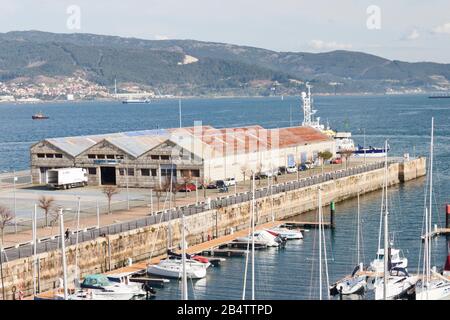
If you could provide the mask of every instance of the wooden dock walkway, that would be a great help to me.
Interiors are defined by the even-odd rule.
[[[450,233],[450,228],[436,228],[430,233],[431,238],[433,238],[440,235],[449,235]],[[424,235],[420,238],[422,238],[422,241],[424,241],[426,236],[427,235]]]
[[[306,222],[298,221],[280,221],[282,224],[288,227],[301,228],[318,228],[320,224],[319,222],[315,221]],[[330,222],[322,222],[322,226],[325,228],[331,228],[332,226]]]
[[[231,234],[219,237],[215,239],[191,246],[186,250],[188,254],[198,254],[207,251],[212,248],[218,247],[228,243],[239,237],[247,236],[249,232],[249,227]],[[168,255],[164,254],[159,256],[136,263],[120,268],[106,272],[105,275],[122,274],[127,274],[131,275],[141,273],[145,271],[149,265],[158,263]],[[62,293],[61,289],[56,289],[41,293],[40,293],[35,296],[39,299],[54,299],[56,295]],[[274,221],[255,226],[255,230],[258,230],[270,228],[281,225],[285,222],[281,221]],[[34,299],[34,296],[30,296],[25,299],[30,300]]]

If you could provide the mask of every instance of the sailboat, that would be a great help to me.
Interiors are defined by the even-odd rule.
[[[236,238],[235,240],[239,242],[246,242],[253,239],[258,242],[265,244],[268,247],[277,247],[281,244],[277,241],[277,236],[266,230],[258,230],[247,236],[241,237]]]
[[[390,259],[392,255],[389,240],[388,218],[389,214],[388,205],[388,173],[387,154],[385,158],[385,163],[384,200],[384,249],[383,253],[386,252],[383,256],[384,267],[383,265],[383,278],[376,278],[374,283],[375,289],[375,300],[388,300],[399,299],[405,296],[415,285],[417,281],[417,276],[410,276],[405,268],[397,267],[393,267]],[[384,145],[387,149],[387,140]]]
[[[181,259],[171,258],[161,260],[158,264],[153,265],[149,265],[147,269],[147,273],[150,274],[163,277],[181,279],[185,276],[191,279],[200,279],[206,277],[206,269],[212,264],[202,262],[192,259],[186,259],[186,246],[184,234],[185,225],[184,222],[184,215],[182,218],[182,248]]]
[[[325,263],[325,271],[327,288],[329,288],[329,275],[328,270],[327,255],[325,239],[325,235],[323,225],[323,221],[322,198],[322,190],[319,186],[318,191],[318,206],[319,224],[318,228],[319,236],[319,299],[322,300],[322,293],[323,289],[322,280],[322,246],[323,248],[323,255]],[[331,291],[327,290],[327,299],[330,300],[330,292]]]
[[[360,234],[361,236],[360,227],[360,195],[358,191],[357,198],[358,202],[357,219],[357,259],[358,265],[354,269],[351,275],[344,278],[335,283],[330,289],[330,294],[334,295],[338,294],[347,295],[361,294],[365,292],[367,282],[366,281],[367,276],[362,274],[359,272],[363,271],[363,264],[360,258]]]
[[[429,208],[425,208],[425,234],[424,238],[425,242],[424,255],[424,271],[423,278],[416,285],[416,300],[450,300],[450,280],[437,272],[436,271],[436,267],[431,268],[431,246],[432,212],[433,186],[433,175],[434,133],[434,118],[432,118],[431,131],[430,154],[429,185]],[[448,268],[449,257],[447,257],[446,268]]]
[[[401,268],[406,269],[408,265],[408,259],[401,254],[401,250],[393,248],[393,243],[389,243],[389,246],[385,245],[385,248],[389,247],[388,254],[385,254],[385,249],[381,247],[381,234],[383,222],[383,209],[385,212],[385,216],[386,216],[388,200],[387,197],[387,183],[388,185],[387,176],[387,152],[385,155],[385,186],[383,187],[382,200],[382,205],[380,213],[380,224],[379,228],[378,249],[376,254],[376,258],[370,262],[369,270],[376,273],[380,273],[384,272],[385,262],[385,257],[386,255],[389,262],[388,264],[392,267]],[[385,148],[387,148],[388,144],[386,140],[385,144]]]
[[[245,300],[248,268],[248,263],[250,244],[251,243],[252,272],[251,273],[251,299],[255,301],[255,241],[255,237],[250,237],[250,235],[247,239],[247,244],[245,266],[242,296],[242,300]],[[252,173],[252,195],[250,213],[250,231],[253,235],[255,231],[255,213],[254,215],[255,209],[255,175],[256,174]]]

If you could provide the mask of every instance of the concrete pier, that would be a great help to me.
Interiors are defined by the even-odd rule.
[[[177,218],[170,221],[165,221],[127,231],[98,238],[80,243],[78,247],[78,260],[80,277],[94,273],[102,273],[125,266],[129,258],[136,262],[143,261],[165,254],[168,246],[178,246],[181,236],[181,220]],[[363,193],[381,189],[384,179],[384,168],[361,172],[346,176],[323,177],[305,187],[290,182],[271,195],[263,190],[259,191],[255,204],[258,225],[271,221],[286,219],[317,208],[317,187],[322,187],[322,203],[327,206],[332,200],[336,202],[355,197],[358,192]],[[250,212],[250,200],[234,204],[223,205],[186,216],[185,221],[188,232],[187,240],[190,247],[204,242],[215,235],[224,236],[248,227]],[[4,263],[4,280],[7,299],[12,299],[13,286],[28,295],[33,293],[33,260],[31,256]],[[61,254],[60,249],[38,254],[38,284],[41,292],[56,288],[62,275]],[[388,171],[388,182],[392,185],[411,180],[426,174],[426,161],[424,157],[399,163],[390,163]],[[75,274],[75,245],[66,247],[66,256],[69,269],[68,282],[73,282]],[[173,230],[170,236],[168,229]]]

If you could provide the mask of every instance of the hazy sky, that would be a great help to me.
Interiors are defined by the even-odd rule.
[[[0,0],[0,32],[30,29],[62,33],[75,32],[115,35],[152,39],[191,39],[222,42],[260,47],[280,51],[303,51],[318,52],[342,49],[368,52],[388,58],[409,61],[432,61],[450,63],[450,0],[369,0],[312,0],[308,1],[298,0],[151,0],[144,1],[134,0],[39,0]],[[80,9],[80,29],[69,29],[66,24],[69,17],[67,10],[70,5],[77,5]],[[377,6],[380,12],[374,11],[373,6]]]

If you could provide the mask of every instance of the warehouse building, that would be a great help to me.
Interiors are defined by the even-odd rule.
[[[45,184],[47,180],[47,171],[52,168],[73,167],[82,167],[88,170],[90,185],[111,185],[154,188],[163,186],[170,178],[180,183],[190,180],[205,183],[220,179],[232,178],[242,180],[253,172],[257,173],[275,169],[292,163],[299,164],[316,159],[319,152],[327,150],[335,154],[335,141],[312,127],[294,127],[267,129],[257,126],[217,129],[210,126],[196,125],[194,127],[148,130],[97,135],[45,139],[35,144],[30,148],[31,168],[34,184]]]

